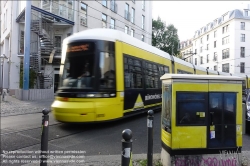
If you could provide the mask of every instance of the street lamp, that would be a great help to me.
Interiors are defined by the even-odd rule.
[[[0,55],[2,70],[2,74],[1,72],[2,78],[1,87],[0,91],[1,89],[1,95],[3,91],[3,82],[4,84],[3,77],[3,71],[4,59],[9,59],[4,55],[6,54],[4,54]]]

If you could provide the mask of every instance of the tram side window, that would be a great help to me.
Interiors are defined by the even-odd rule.
[[[207,94],[202,92],[195,93],[185,92],[177,92],[177,102],[176,106],[177,114],[177,125],[182,126],[190,126],[205,125],[205,117],[207,113],[207,109],[206,105],[207,101]]]
[[[100,55],[100,59],[99,66],[101,74],[100,81],[100,88],[105,89],[115,88],[115,61],[114,54],[103,52],[101,52]]]
[[[168,66],[164,66],[164,70],[165,74],[168,73],[169,73],[169,67]]]
[[[146,67],[145,65],[146,68],[144,69],[145,71],[146,84],[146,88],[159,88],[159,79],[157,67],[155,64],[150,63],[146,63]]]
[[[141,88],[143,87],[142,74],[142,64],[140,60],[124,57],[124,72],[125,88]]]
[[[193,74],[190,72],[185,71],[183,70],[179,70],[178,68],[177,73],[178,74]]]

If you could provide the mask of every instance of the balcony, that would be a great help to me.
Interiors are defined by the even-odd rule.
[[[74,21],[74,16],[73,18],[74,12],[74,2],[72,1],[42,1],[41,3],[41,8],[46,11],[54,14],[69,20],[72,21]],[[40,7],[40,6],[36,6],[39,7]]]

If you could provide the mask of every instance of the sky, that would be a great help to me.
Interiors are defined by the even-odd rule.
[[[178,30],[178,34],[180,41],[185,41],[185,40],[193,38],[195,31],[201,28],[224,14],[228,11],[236,9],[240,9],[250,3],[250,1],[152,1],[153,10],[152,15],[153,19],[160,17],[162,21],[165,21],[166,25],[173,24]]]

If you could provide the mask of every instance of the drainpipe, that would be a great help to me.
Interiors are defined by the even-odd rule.
[[[15,1],[11,1],[11,10],[12,8],[11,13],[11,17],[10,21],[11,19],[10,28],[10,35],[9,40],[10,38],[9,43],[10,41],[9,46],[9,63],[8,68],[9,66],[8,73],[9,71],[8,75],[9,73],[8,78],[8,89],[10,89],[10,76],[11,72],[10,74],[11,70],[11,62],[12,64],[11,57],[11,53],[12,47],[11,49],[12,43],[12,31],[13,23],[12,25],[13,19],[13,14],[12,16],[13,8],[13,2]]]

